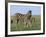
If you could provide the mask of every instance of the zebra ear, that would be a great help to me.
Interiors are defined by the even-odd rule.
[[[32,14],[32,11],[30,9],[27,14]]]
[[[33,11],[30,10],[27,12],[31,13]]]

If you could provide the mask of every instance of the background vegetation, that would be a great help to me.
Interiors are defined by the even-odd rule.
[[[23,31],[34,30],[40,30],[41,28],[41,19],[40,15],[33,15],[32,18],[35,18],[35,23],[32,19],[32,27],[28,27],[27,29],[26,25],[24,28],[24,25],[21,23],[18,24],[14,22],[16,22],[15,20],[15,16],[11,16],[11,20],[12,18],[13,20],[14,21],[11,25],[11,31]]]

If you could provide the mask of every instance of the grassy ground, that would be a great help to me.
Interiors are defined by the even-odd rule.
[[[10,18],[14,20],[14,21],[11,25],[11,31],[23,31],[27,30],[25,31],[32,30],[40,30],[41,28],[41,20],[40,16],[31,16],[35,18],[35,23],[33,20],[32,25],[32,27],[28,27],[27,29],[26,25],[24,28],[24,25],[22,23],[16,24],[18,23],[14,23],[16,22],[15,19],[14,18],[16,17],[13,16]]]

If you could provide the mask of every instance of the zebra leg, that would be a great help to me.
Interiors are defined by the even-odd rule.
[[[19,21],[19,20],[18,18],[17,21],[17,25]]]

